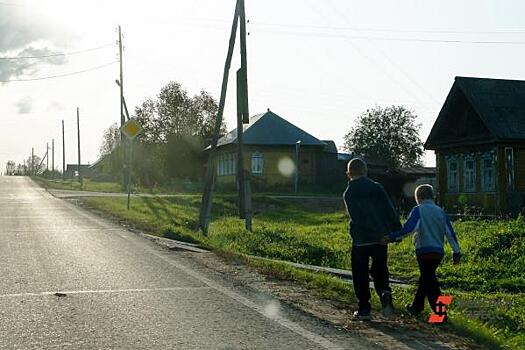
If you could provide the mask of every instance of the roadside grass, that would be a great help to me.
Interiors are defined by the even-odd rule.
[[[308,211],[296,204],[263,196],[254,196],[254,203],[259,213],[254,219],[254,233],[246,232],[242,221],[237,218],[235,196],[217,195],[214,199],[214,208],[208,237],[195,232],[200,196],[157,198],[133,198],[130,211],[126,210],[125,198],[85,198],[80,200],[86,205],[152,234],[200,244],[209,248],[234,254],[250,255],[316,265],[348,269],[350,244],[347,232],[348,219],[343,212],[323,213]],[[525,221],[521,217],[515,220],[495,221],[459,221],[454,224],[464,253],[464,259],[461,265],[452,265],[449,247],[438,273],[446,292],[454,296],[454,302],[450,310],[451,321],[446,327],[475,339],[492,348],[525,349],[525,254]],[[354,305],[352,286],[334,277],[298,270],[287,265],[246,258],[248,263],[264,272],[290,279],[301,281],[324,297],[340,301],[350,308]],[[389,267],[393,276],[414,282],[418,274],[418,269],[410,239],[405,239],[402,243],[391,245],[389,249]],[[401,311],[412,298],[411,290],[395,288],[396,307]]]
[[[32,177],[32,180],[36,182],[41,186],[45,188],[57,189],[66,190],[81,190],[79,181],[75,180],[48,179],[40,177]],[[82,190],[86,191],[101,192],[107,192],[114,193],[125,192],[122,188],[119,183],[113,182],[103,182],[93,181],[86,177],[83,181],[83,186]]]

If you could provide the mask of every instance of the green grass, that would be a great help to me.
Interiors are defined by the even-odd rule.
[[[81,190],[79,181],[75,180],[47,179],[40,177],[32,177],[33,180],[43,187],[48,188],[54,189],[69,190]],[[83,182],[83,186],[82,190],[86,191],[101,192],[106,192],[115,193],[124,192],[120,184],[113,182],[103,182],[93,181],[87,177]]]
[[[197,243],[221,251],[348,269],[350,243],[347,232],[348,220],[345,213],[321,213],[308,211],[295,204],[262,196],[255,196],[254,203],[260,214],[254,217],[254,233],[247,232],[241,220],[237,218],[235,196],[215,196],[213,215],[208,237],[204,237],[194,231],[197,225],[198,210],[200,195],[186,197],[152,198],[133,198],[131,211],[126,211],[125,198],[84,198],[86,204],[156,235]],[[451,310],[452,321],[450,327],[460,333],[468,335],[494,347],[502,345],[508,349],[525,348],[525,254],[525,222],[522,217],[514,220],[498,221],[468,221],[456,222],[455,226],[464,254],[464,261],[459,265],[452,265],[449,250],[438,272],[444,288],[456,298]],[[293,279],[299,279],[328,298],[339,298],[343,294],[348,296],[340,300],[350,306],[353,301],[348,299],[350,287],[342,281],[325,276],[316,278],[316,274],[296,271],[290,267],[268,265],[262,267],[260,261],[257,266],[282,273]],[[389,266],[393,275],[413,281],[417,278],[418,272],[413,246],[408,238],[403,243],[391,245],[389,251]],[[395,295],[400,307],[411,300],[410,291],[396,290]]]

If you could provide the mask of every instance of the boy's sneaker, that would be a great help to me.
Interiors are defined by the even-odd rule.
[[[381,297],[382,311],[382,315],[385,317],[390,317],[394,315],[394,309],[392,301],[392,295],[390,291],[386,291],[382,293]]]
[[[411,304],[407,304],[405,308],[408,313],[413,316],[418,316],[421,312],[422,311],[417,309]]]
[[[357,310],[359,311],[355,311],[353,315],[354,320],[365,321],[371,321],[370,310]]]

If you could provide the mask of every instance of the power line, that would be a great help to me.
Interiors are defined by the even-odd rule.
[[[525,41],[508,41],[476,40],[443,39],[434,39],[412,38],[390,37],[385,37],[361,35],[350,35],[330,33],[303,32],[295,31],[265,30],[261,30],[264,32],[280,34],[285,34],[301,36],[347,39],[361,39],[368,40],[389,41],[412,42],[434,43],[469,44],[492,44],[515,45],[525,45]]]
[[[61,56],[66,56],[79,54],[98,50],[114,45],[113,43],[109,43],[109,44],[102,45],[97,47],[90,48],[76,51],[61,53],[57,53],[44,55],[34,56],[8,56],[0,57],[0,59],[5,60],[27,59],[32,59],[47,58]]]
[[[34,81],[58,78],[75,75],[83,73],[100,69],[104,68],[113,64],[117,63],[119,61],[115,61],[101,65],[93,67],[78,71],[62,74],[50,76],[41,77],[35,78],[19,79],[1,80],[0,82],[2,83],[15,82],[23,82]]]
[[[484,34],[493,35],[516,34],[525,34],[525,30],[511,30],[489,31],[476,31],[444,30],[435,30],[413,29],[391,29],[369,28],[348,27],[340,26],[309,25],[299,24],[294,25],[292,24],[264,23],[250,22],[253,26],[271,27],[294,28],[321,29],[343,31],[345,30],[361,32],[376,32],[389,33],[393,32],[398,33],[416,33],[439,34]]]

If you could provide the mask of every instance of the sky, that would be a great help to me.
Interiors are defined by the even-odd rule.
[[[316,0],[245,0],[249,35],[247,41],[250,114],[271,110],[320,139],[333,140],[342,149],[344,135],[352,128],[359,114],[374,106],[402,105],[414,111],[421,126],[420,137],[425,141],[456,76],[468,76],[525,80],[525,2],[518,0],[444,0],[436,1],[404,0],[390,1]],[[0,170],[4,169],[8,159],[20,163],[31,155],[31,147],[42,158],[48,143],[55,139],[55,168],[62,168],[61,120],[65,121],[66,163],[77,163],[76,107],[80,112],[82,163],[92,163],[97,160],[104,130],[120,120],[119,89],[115,82],[119,76],[117,36],[116,27],[121,24],[124,40],[124,93],[130,112],[146,98],[154,98],[166,83],[178,81],[193,95],[204,89],[219,99],[220,90],[235,0],[192,0],[150,1],[0,0],[0,154]],[[240,65],[239,48],[237,44],[231,71],[225,113],[228,129],[235,128],[235,72]],[[424,159],[427,166],[434,166],[434,154],[428,151]]]

